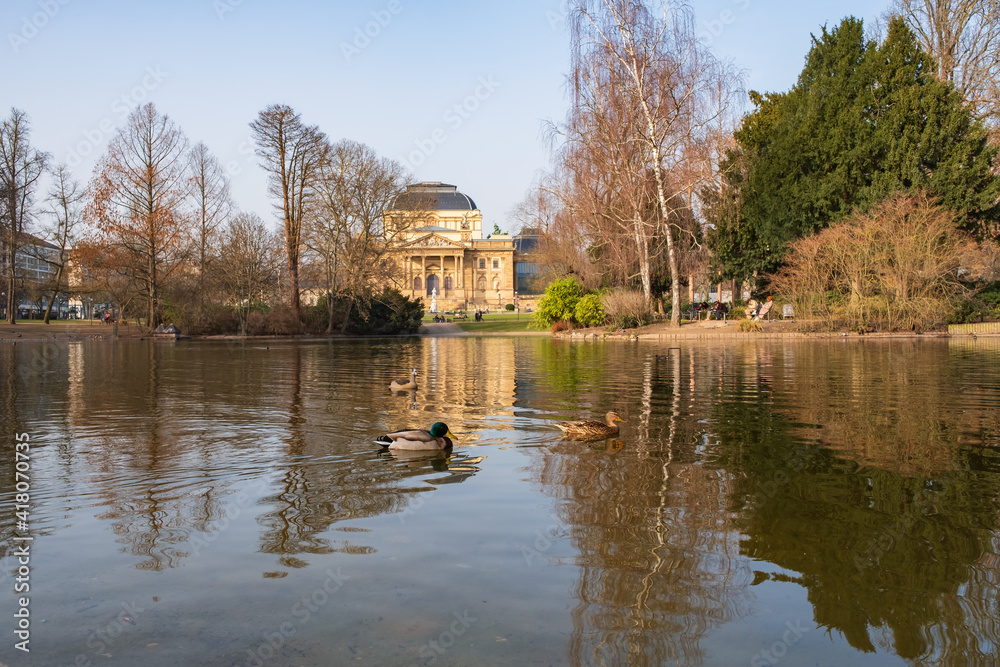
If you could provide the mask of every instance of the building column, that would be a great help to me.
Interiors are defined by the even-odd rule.
[[[427,294],[426,285],[427,278],[426,267],[426,254],[421,255],[422,265],[422,284],[421,297]]]

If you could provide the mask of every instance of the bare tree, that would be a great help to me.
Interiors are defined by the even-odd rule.
[[[618,284],[628,283],[638,276],[645,299],[649,301],[652,295],[652,268],[656,253],[656,237],[663,228],[655,203],[656,194],[647,164],[647,152],[642,144],[633,140],[639,118],[629,98],[627,84],[616,59],[600,59],[594,52],[586,70],[575,73],[580,84],[567,133],[569,139],[562,157],[563,164],[571,175],[571,192],[578,219],[586,226],[590,243],[587,251]]]
[[[684,231],[678,220],[684,220],[702,183],[688,164],[690,149],[698,144],[728,106],[734,77],[730,70],[711,55],[696,37],[693,13],[689,6],[664,0],[577,0],[577,11],[572,14],[573,42],[573,85],[578,101],[585,91],[595,99],[603,91],[618,109],[618,119],[629,123],[628,134],[621,138],[641,153],[642,170],[649,171],[655,186],[655,202],[665,246],[673,302],[672,323],[680,324],[680,279],[676,234]],[[630,182],[636,188],[631,196],[636,204],[642,175],[636,172]],[[633,219],[634,234],[642,234],[649,222]],[[603,90],[586,90],[603,85]]]
[[[198,302],[203,301],[206,289],[205,280],[212,259],[210,255],[216,242],[218,230],[226,221],[232,210],[229,180],[218,159],[211,154],[204,142],[199,142],[190,150],[187,167],[189,175],[190,195],[193,203],[196,250],[198,257]]]
[[[49,155],[31,147],[29,140],[30,125],[26,112],[12,107],[9,116],[0,123],[0,221],[2,231],[3,267],[5,275],[6,299],[6,319],[9,324],[16,323],[18,281],[17,264],[17,253],[24,242],[38,181],[44,171]]]
[[[321,258],[329,308],[327,333],[333,333],[334,325],[333,299],[337,293],[347,299],[348,307],[341,324],[341,331],[346,330],[352,310],[357,307],[365,308],[375,284],[395,278],[396,264],[389,254],[390,247],[399,234],[409,228],[414,217],[423,214],[417,211],[413,216],[397,212],[389,226],[384,225],[386,211],[397,195],[404,191],[410,178],[400,163],[380,156],[370,146],[350,140],[343,140],[331,147],[321,165],[321,177],[317,185],[317,193],[306,244]]]
[[[238,213],[233,219],[224,234],[221,250],[220,271],[225,292],[237,311],[240,321],[241,334],[246,335],[249,314],[255,303],[263,302],[277,278],[276,261],[273,250],[272,235],[258,215],[251,213]]]
[[[85,216],[95,227],[99,244],[118,247],[121,251],[112,254],[125,262],[122,269],[141,281],[143,297],[147,303],[147,325],[151,330],[161,322],[161,288],[185,258],[189,240],[190,220],[182,208],[187,195],[185,161],[187,141],[181,130],[166,116],[160,114],[151,102],[134,110],[112,138],[107,151],[96,167],[89,187],[90,194]]]
[[[56,257],[49,257],[45,260],[57,270],[52,282],[50,299],[44,315],[44,323],[49,324],[53,304],[62,288],[64,279],[67,275],[67,266],[74,239],[74,232],[82,219],[81,202],[86,194],[79,186],[66,165],[60,164],[53,175],[54,181],[48,192],[49,210],[54,222],[47,235],[49,240],[57,249]]]
[[[515,223],[520,225],[522,232],[535,229],[538,236],[538,245],[533,254],[533,258],[544,281],[549,282],[567,275],[574,275],[588,288],[598,288],[601,283],[601,275],[587,253],[590,243],[586,226],[573,201],[571,188],[568,182],[568,171],[563,163],[559,163],[555,171],[545,174],[540,181],[527,192],[524,199],[513,210],[510,215]]]
[[[889,14],[900,15],[917,36],[921,45],[937,62],[937,76],[942,80],[954,83],[976,115],[994,127],[1000,122],[1000,27],[1000,3],[995,0],[894,0]]]
[[[269,105],[250,125],[257,146],[256,153],[262,160],[262,165],[269,175],[269,192],[278,199],[282,214],[288,270],[290,304],[296,316],[300,316],[299,270],[299,258],[302,239],[303,219],[317,181],[328,144],[325,135],[315,126],[304,125],[299,114],[286,105]]]

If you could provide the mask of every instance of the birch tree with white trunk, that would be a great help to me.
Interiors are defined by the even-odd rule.
[[[671,320],[675,326],[680,324],[680,279],[677,234],[685,232],[679,221],[687,218],[703,180],[689,163],[691,149],[699,143],[730,106],[730,93],[737,82],[729,67],[717,60],[696,37],[693,11],[687,5],[661,0],[578,0],[571,18],[573,41],[573,87],[578,101],[587,87],[606,81],[605,94],[620,98],[622,119],[628,121],[628,134],[620,139],[642,151],[641,169],[650,173],[654,186],[659,228],[664,240],[673,306]],[[644,234],[649,227],[648,219],[632,221],[637,235]],[[608,77],[588,75],[595,68],[606,68]],[[603,90],[594,88],[585,94],[597,98]]]

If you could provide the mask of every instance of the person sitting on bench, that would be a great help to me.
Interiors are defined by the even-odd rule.
[[[765,302],[758,310],[758,311],[754,317],[754,320],[759,321],[763,319],[767,316],[770,310],[773,306],[773,299],[770,295]]]

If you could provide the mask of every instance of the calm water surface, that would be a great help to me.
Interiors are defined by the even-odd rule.
[[[301,343],[123,342],[0,345],[0,662],[15,665],[698,665],[996,665],[1000,654],[1000,340],[780,341],[664,344],[555,342],[545,338],[491,337]],[[30,434],[30,655],[14,649],[16,542],[14,435]],[[426,427],[445,420],[459,439],[451,455],[382,453],[372,439],[397,427]],[[562,440],[556,420],[599,417],[614,408],[628,420],[617,439],[588,443]],[[419,390],[392,395],[386,385],[414,368],[419,370]]]

